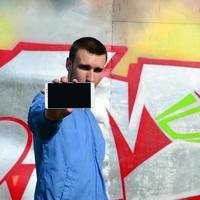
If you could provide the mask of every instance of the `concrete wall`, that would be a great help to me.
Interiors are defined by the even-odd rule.
[[[200,164],[200,122],[200,61],[200,32],[199,15],[200,3],[196,0],[172,0],[164,1],[158,0],[152,1],[142,0],[138,1],[132,0],[85,0],[46,0],[36,1],[30,0],[8,1],[2,0],[0,4],[0,87],[1,94],[0,103],[0,144],[1,148],[0,161],[0,199],[33,199],[36,178],[31,133],[27,125],[27,112],[32,99],[36,92],[43,88],[44,83],[66,74],[65,61],[71,43],[78,38],[84,36],[92,36],[98,38],[107,46],[109,57],[105,72],[96,92],[96,105],[93,111],[97,118],[106,140],[106,155],[104,165],[104,175],[109,199],[114,200],[121,199],[125,200],[138,199],[158,200],[185,199],[200,199],[200,178],[199,174]]]

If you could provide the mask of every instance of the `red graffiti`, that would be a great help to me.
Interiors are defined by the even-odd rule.
[[[35,166],[34,164],[21,164],[27,155],[30,149],[32,142],[32,137],[31,132],[27,124],[23,121],[14,117],[10,116],[0,116],[0,120],[8,121],[12,123],[16,123],[24,127],[28,136],[27,143],[25,147],[24,151],[20,157],[15,164],[0,181],[0,186],[4,182],[8,184],[9,191],[13,200],[18,200],[22,198],[23,194],[28,183],[31,175]],[[12,50],[0,50],[0,68],[3,67],[10,61],[23,51],[69,51],[71,45],[66,44],[64,45],[45,44],[27,43],[21,42]],[[107,64],[103,72],[102,77],[110,77],[110,73],[120,60],[126,52],[128,48],[121,46],[106,46],[107,50],[114,53],[111,59]]]
[[[23,152],[20,157],[15,164],[0,181],[0,186],[4,181],[7,183],[11,196],[13,200],[17,200],[21,199],[31,175],[35,166],[34,164],[22,164],[22,163],[26,157],[31,147],[32,141],[31,131],[30,130],[27,124],[23,121],[14,117],[6,116],[2,117],[0,117],[0,121],[7,121],[11,123],[16,123],[24,128],[26,133],[27,133],[27,140],[26,145]]]
[[[131,150],[127,143],[114,118],[108,110],[107,111],[115,142],[119,161],[123,193],[122,200],[126,200],[126,192],[124,180],[128,175],[140,165],[171,142],[159,128],[144,106],[139,126],[135,148]],[[113,70],[124,56],[128,49],[127,47],[121,46],[107,46],[107,51],[114,53],[111,59],[106,66],[104,71],[102,77],[107,77],[111,79],[120,80],[128,83],[128,96],[129,120],[133,110],[142,71],[144,63],[145,64],[163,65],[162,66],[168,65],[188,67],[200,67],[200,64],[196,62],[187,62],[164,60],[153,59],[139,58],[137,64],[131,64],[129,67],[129,71],[127,77],[112,74]],[[31,133],[26,123],[19,119],[12,117],[1,116],[0,120],[5,120],[13,123],[17,123],[24,127],[28,136],[27,143],[23,152],[19,159],[9,172],[0,181],[0,186],[3,182],[7,183],[12,199],[16,200],[21,198],[27,185],[34,168],[34,164],[22,164],[30,149],[32,141]],[[0,67],[4,66],[22,51],[68,51],[71,45],[44,44],[28,43],[21,42],[12,50],[0,50]],[[12,178],[18,176],[18,181],[14,183]],[[189,199],[197,199],[198,197],[186,198]]]
[[[115,121],[113,116],[107,110],[113,134],[117,150],[120,167],[123,193],[123,199],[121,200],[126,200],[126,191],[124,181],[125,177],[137,167],[146,160],[159,151],[167,145],[171,143],[171,142],[159,128],[154,121],[144,106],[137,136],[136,144],[134,149],[130,149],[130,148],[122,134],[116,122]],[[196,62],[185,62],[179,61],[151,59],[143,58],[139,58],[137,64],[131,64],[129,68],[129,72],[127,77],[122,79],[128,83],[129,113],[129,120],[132,113],[134,105],[142,71],[144,64],[153,64],[156,68],[156,66],[161,65],[164,67],[170,65],[178,67],[183,67],[200,68],[200,63]],[[186,199],[197,199],[199,196],[195,197],[189,197]]]

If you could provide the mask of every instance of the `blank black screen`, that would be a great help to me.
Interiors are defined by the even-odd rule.
[[[91,106],[91,98],[90,83],[65,83],[59,84],[49,83],[48,86],[48,108],[90,108]]]

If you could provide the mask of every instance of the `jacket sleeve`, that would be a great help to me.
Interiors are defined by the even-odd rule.
[[[50,121],[46,119],[44,114],[45,114],[44,95],[45,94],[40,93],[36,95],[32,102],[32,104],[29,110],[28,117],[28,124],[31,130],[35,137],[39,137],[39,138],[44,140],[49,139],[55,135],[60,127],[60,125],[62,120],[58,121]]]

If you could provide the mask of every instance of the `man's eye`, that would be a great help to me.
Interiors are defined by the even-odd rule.
[[[90,70],[90,66],[84,65],[79,65],[79,69],[85,70],[89,71],[87,70]]]
[[[101,68],[96,68],[95,67],[94,72],[98,73],[102,72],[103,69]]]

